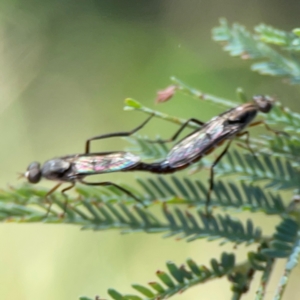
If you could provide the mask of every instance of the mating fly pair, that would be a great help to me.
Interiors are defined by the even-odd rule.
[[[30,164],[25,175],[30,183],[37,183],[43,178],[60,182],[46,194],[50,195],[63,183],[67,182],[71,184],[62,190],[63,195],[68,189],[72,189],[77,181],[87,185],[95,185],[102,186],[113,185],[138,201],[141,201],[129,191],[114,183],[106,181],[102,182],[88,182],[84,180],[85,176],[121,171],[146,171],[159,174],[172,173],[187,167],[213,151],[217,147],[228,141],[227,145],[221,153],[213,163],[210,169],[210,185],[207,197],[206,208],[208,209],[210,201],[210,196],[213,189],[214,177],[214,168],[228,150],[233,139],[236,137],[246,136],[246,144],[248,149],[252,152],[249,143],[249,132],[243,130],[248,127],[264,124],[268,130],[272,130],[263,121],[259,121],[251,123],[256,116],[258,112],[268,113],[272,107],[274,100],[266,96],[254,96],[251,102],[246,103],[231,109],[213,118],[209,121],[205,123],[193,118],[184,123],[174,136],[168,140],[156,142],[163,142],[174,141],[185,127],[191,122],[198,123],[201,127],[190,134],[179,142],[170,150],[165,159],[159,162],[151,163],[147,163],[140,161],[140,157],[129,152],[110,152],[90,153],[90,141],[112,137],[129,136],[139,130],[151,119],[153,115],[132,131],[108,134],[93,137],[86,141],[86,148],[84,154],[71,155],[49,160],[41,167],[39,163],[34,162]]]

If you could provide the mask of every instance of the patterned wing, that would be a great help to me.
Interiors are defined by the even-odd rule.
[[[179,167],[190,163],[200,158],[213,149],[220,143],[225,140],[235,135],[238,131],[236,126],[226,126],[224,122],[224,118],[218,118],[213,119],[204,127],[198,131],[190,135],[186,138],[182,140],[172,148],[167,157],[168,164],[173,167]]]
[[[83,156],[78,156],[74,162],[73,160],[74,172],[79,175],[83,175],[107,173],[125,170],[126,169],[135,165],[140,161],[139,157],[130,153],[124,152],[117,152],[103,155],[99,154]]]

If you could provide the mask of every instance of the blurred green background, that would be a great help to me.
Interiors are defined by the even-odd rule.
[[[250,63],[229,57],[211,38],[211,28],[217,25],[219,17],[225,17],[231,22],[240,22],[250,29],[262,22],[287,30],[300,26],[299,19],[300,1],[194,1],[88,0],[63,0],[41,1],[1,0],[0,46],[0,124],[1,140],[0,155],[1,159],[0,178],[2,188],[18,184],[16,172],[23,171],[32,160],[44,161],[53,157],[83,151],[85,139],[96,134],[132,129],[145,119],[144,115],[134,112],[123,112],[123,100],[127,97],[132,97],[153,108],[156,91],[170,84],[169,77],[176,76],[192,86],[223,97],[234,98],[236,87],[243,87],[248,94],[266,93],[277,96],[286,105],[300,112],[299,87],[286,85],[279,79],[264,77],[249,71]],[[63,225],[34,225],[3,224],[0,228],[0,299],[45,300],[77,299],[79,295],[93,296],[97,294],[105,298],[107,288],[114,287],[123,292],[133,292],[129,287],[132,282],[145,283],[154,279],[156,270],[163,267],[166,260],[173,260],[179,265],[188,257],[192,257],[199,263],[207,263],[212,256],[219,257],[220,249],[217,243],[209,243],[200,240],[189,244],[171,239],[163,240],[160,235],[149,235],[139,234],[122,236],[117,232],[81,232],[78,227]],[[218,112],[218,108],[180,96],[170,102],[155,108],[182,117],[195,117],[205,121]],[[226,279],[195,288],[173,299],[199,299],[199,290],[203,299],[229,299],[230,293]],[[176,126],[154,119],[143,132],[153,137],[157,134],[168,137],[175,130]],[[93,149],[98,151],[123,149],[126,143],[118,138],[94,144]],[[113,174],[115,182],[133,182],[136,174]],[[270,300],[276,286],[276,277],[269,289]],[[222,247],[222,251],[233,251],[232,246]],[[300,299],[295,293],[291,293],[289,299]],[[42,182],[42,186],[54,186],[48,182]],[[250,294],[244,299],[252,299],[254,294]]]

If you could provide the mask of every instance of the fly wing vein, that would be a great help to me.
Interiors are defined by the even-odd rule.
[[[223,123],[223,119],[221,125],[220,122],[214,122],[205,128],[183,140],[172,149],[169,154],[167,158],[169,163],[172,167],[177,167],[188,164],[204,156],[208,152],[218,145],[221,142],[235,135],[239,130],[239,128],[235,126],[226,127]]]
[[[115,153],[115,154],[100,156],[83,156],[77,159],[74,163],[75,168],[77,174],[97,174],[113,172],[123,170],[129,167],[135,165],[139,161],[139,157],[134,155],[130,153]]]

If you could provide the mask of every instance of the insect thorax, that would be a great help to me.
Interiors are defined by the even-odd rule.
[[[70,169],[71,163],[65,160],[58,158],[54,159],[52,159],[45,162],[42,168],[42,176],[45,178],[52,180],[58,180],[62,178],[66,172]]]

